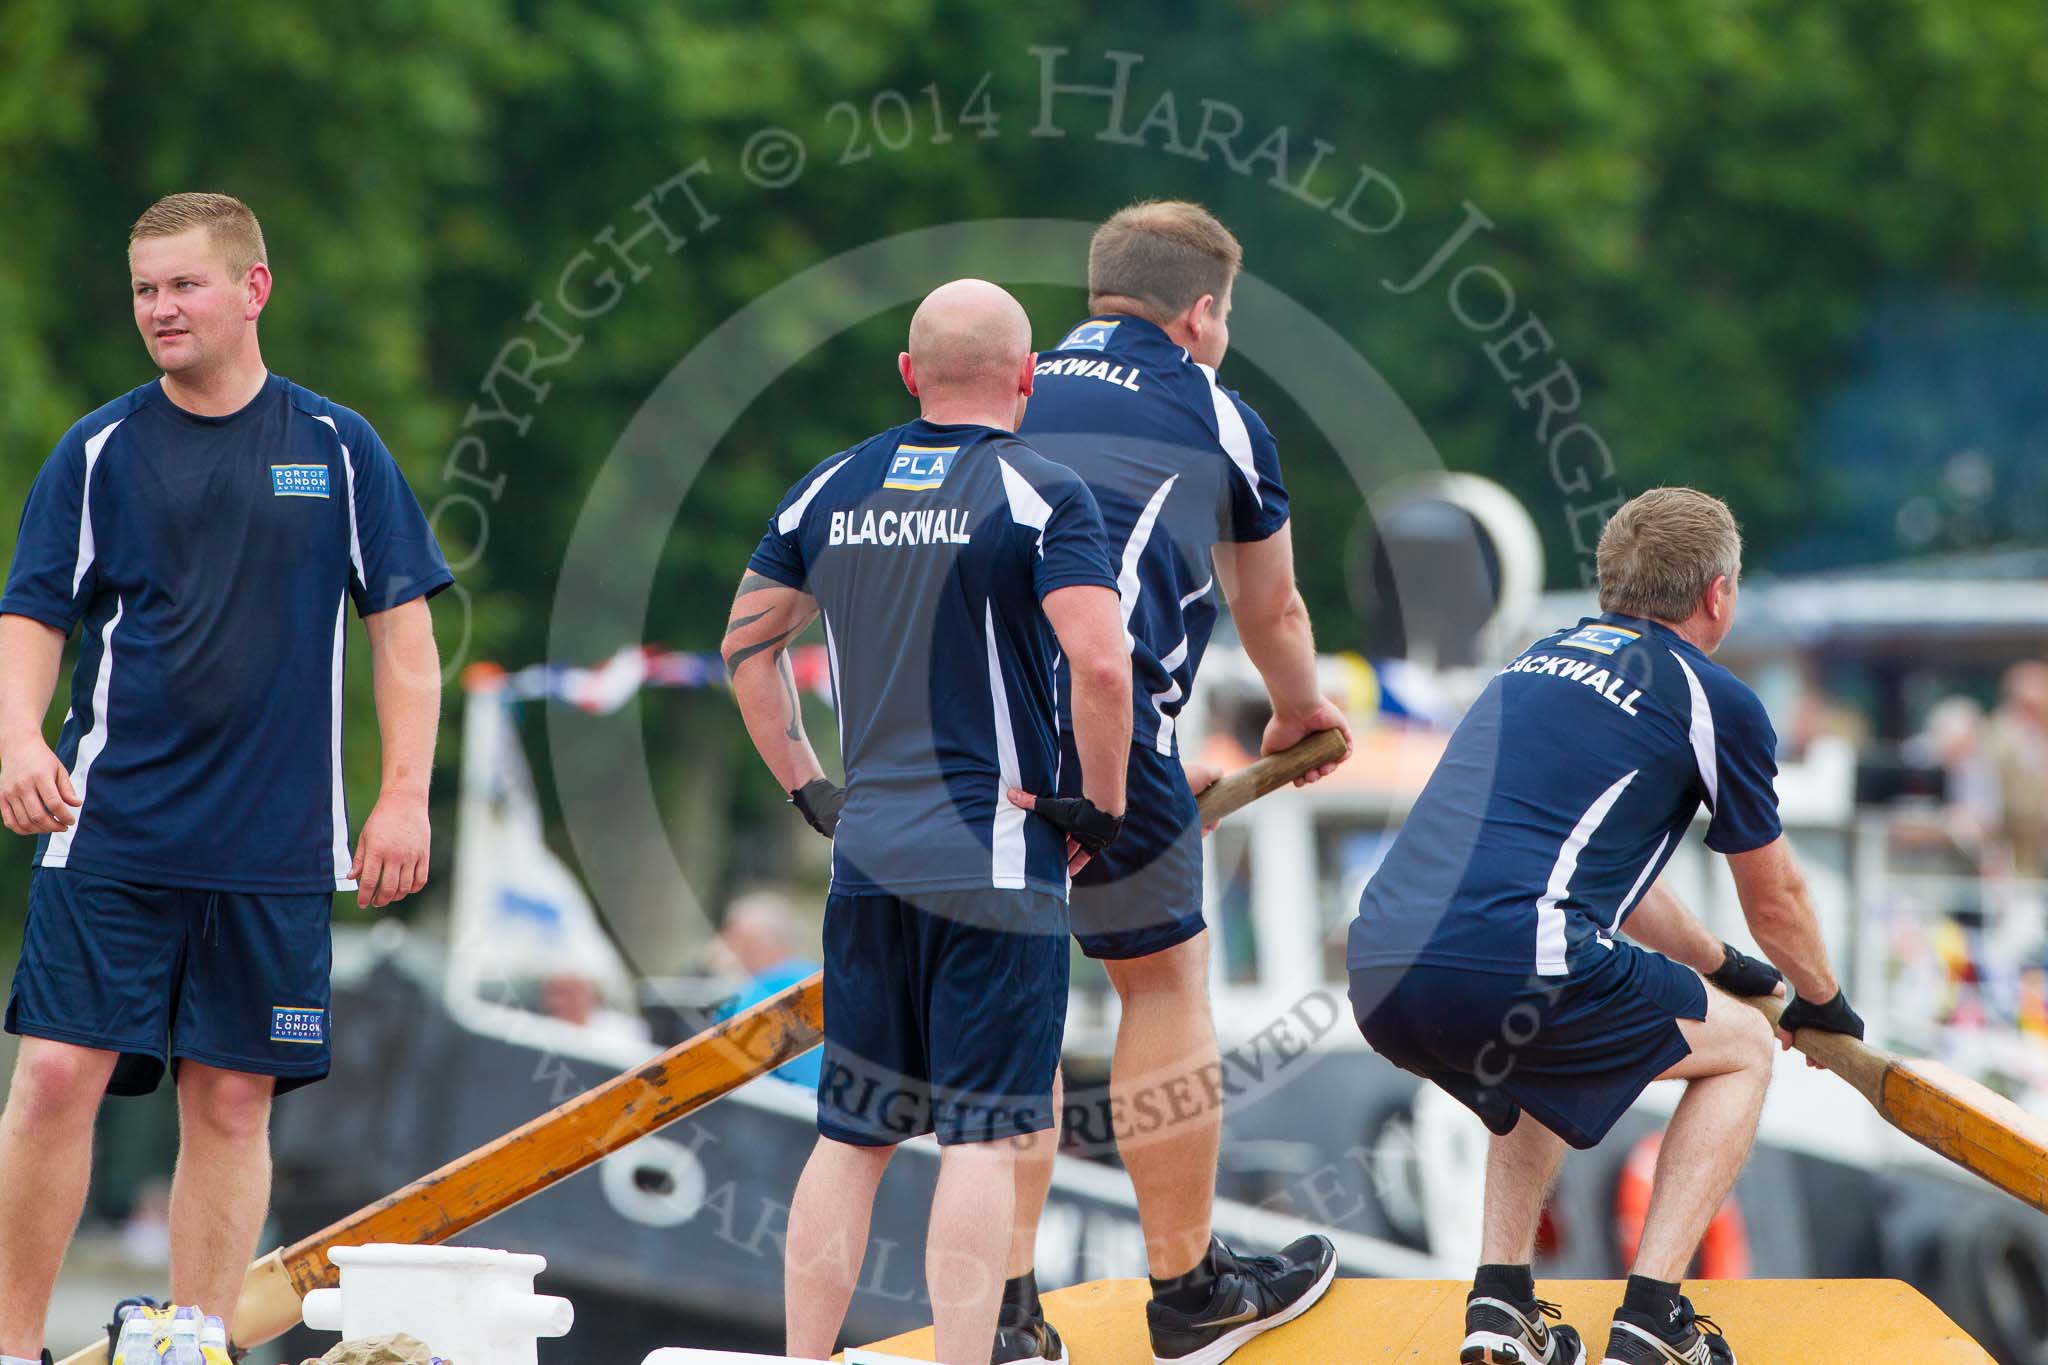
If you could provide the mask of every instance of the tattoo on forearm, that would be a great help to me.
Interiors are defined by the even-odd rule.
[[[790,631],[763,640],[754,644],[731,650],[724,655],[729,676],[736,676],[739,669],[745,662],[763,651],[780,649],[798,632]]]
[[[786,585],[759,573],[749,571],[744,574],[735,594],[735,601],[757,591],[773,588],[786,588]]]
[[[764,611],[733,619],[729,621],[726,634],[728,639],[735,633],[755,623],[769,615],[769,611]]]
[[[789,654],[785,652],[778,655],[776,661],[790,708],[790,717],[786,735],[791,741],[800,742],[805,738],[802,722],[799,695]]]

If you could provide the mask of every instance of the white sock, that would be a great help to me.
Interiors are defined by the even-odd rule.
[[[0,1355],[0,1365],[40,1365],[40,1361],[11,1356]]]

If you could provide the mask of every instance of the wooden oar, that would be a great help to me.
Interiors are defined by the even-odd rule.
[[[2048,1123],[2010,1100],[1936,1062],[1899,1056],[1845,1035],[1804,1028],[1793,1035],[1796,1048],[1848,1082],[1894,1127],[1960,1166],[2037,1209],[2048,1211]],[[1774,996],[1746,1000],[1776,1024],[1786,1002]]]
[[[816,975],[676,1046],[632,1072],[615,1077],[309,1237],[257,1260],[247,1272],[231,1335],[238,1345],[253,1346],[273,1339],[300,1323],[304,1295],[339,1280],[327,1254],[333,1246],[372,1242],[437,1245],[808,1051],[822,1041],[822,974]],[[1341,759],[1349,750],[1341,732],[1323,731],[1216,781],[1198,800],[1202,821],[1211,824],[1309,771]],[[106,1365],[106,1342],[101,1340],[64,1358],[60,1365]]]
[[[1205,825],[1212,824],[1271,792],[1320,767],[1343,760],[1349,754],[1349,743],[1343,732],[1333,729],[1314,732],[1285,750],[1261,758],[1217,780],[1198,800],[1200,818]]]
[[[233,1340],[244,1346],[266,1342],[299,1324],[304,1295],[339,1279],[326,1253],[334,1246],[370,1243],[436,1244],[456,1235],[814,1047],[822,1039],[822,978],[815,975],[659,1055],[631,1072],[612,1078],[339,1222],[255,1262],[248,1272],[233,1326]],[[63,1365],[105,1365],[108,1344],[102,1339],[64,1358]]]

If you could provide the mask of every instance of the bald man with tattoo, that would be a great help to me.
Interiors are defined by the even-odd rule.
[[[835,846],[825,929],[825,1047],[818,1092],[819,1139],[793,1197],[784,1264],[788,1354],[813,1359],[831,1354],[860,1271],[875,1189],[898,1143],[934,1132],[942,1152],[925,1262],[941,1363],[1065,1361],[1058,1336],[1042,1324],[998,1335],[997,1314],[1015,1210],[1015,1139],[1049,1129],[1068,987],[1068,877],[1119,833],[1130,735],[1131,663],[1101,517],[1085,483],[1014,436],[1034,381],[1028,319],[1012,296],[983,280],[957,280],[932,292],[917,310],[898,370],[922,415],[827,458],[780,503],[738,589],[723,650],[750,737],[802,816]],[[838,712],[846,787],[828,780],[802,727],[786,649],[814,618],[822,618]],[[1069,661],[1080,795],[1059,798],[1055,673],[1061,654]]]

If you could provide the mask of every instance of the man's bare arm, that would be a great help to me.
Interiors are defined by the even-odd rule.
[[[1307,610],[1295,581],[1290,525],[1284,525],[1272,536],[1256,542],[1218,542],[1212,555],[1217,578],[1243,646],[1267,687],[1274,714],[1262,740],[1261,753],[1275,753],[1319,730],[1334,728],[1350,733],[1344,712],[1319,692],[1315,646]],[[1334,763],[1304,774],[1294,785],[1303,786],[1335,771]]]
[[[423,890],[429,878],[431,839],[428,797],[440,715],[442,683],[440,661],[427,600],[420,598],[363,618],[369,639],[382,762],[380,792],[359,836],[351,876],[358,881],[359,905],[381,907]]]
[[[792,793],[825,774],[805,733],[788,648],[818,614],[817,602],[808,594],[751,571],[743,576],[732,607],[721,652],[748,732],[762,758],[783,789]]]
[[[1072,690],[1071,710],[1080,762],[1083,795],[1100,810],[1119,817],[1125,812],[1127,767],[1133,726],[1131,668],[1118,595],[1114,590],[1100,586],[1079,585],[1057,589],[1044,597],[1042,605],[1069,666]]]
[[[21,835],[56,833],[72,825],[79,802],[68,773],[44,740],[42,725],[54,695],[65,641],[65,634],[32,618],[0,614],[0,814],[8,830]]]
[[[1762,848],[1727,856],[1746,920],[1761,950],[1786,976],[1801,999],[1818,1004],[1832,1000],[1841,990],[1830,963],[1802,870],[1783,834]]]
[[[1709,976],[1723,966],[1725,946],[1666,886],[1661,877],[1646,893],[1625,922],[1624,931],[1631,940]]]

